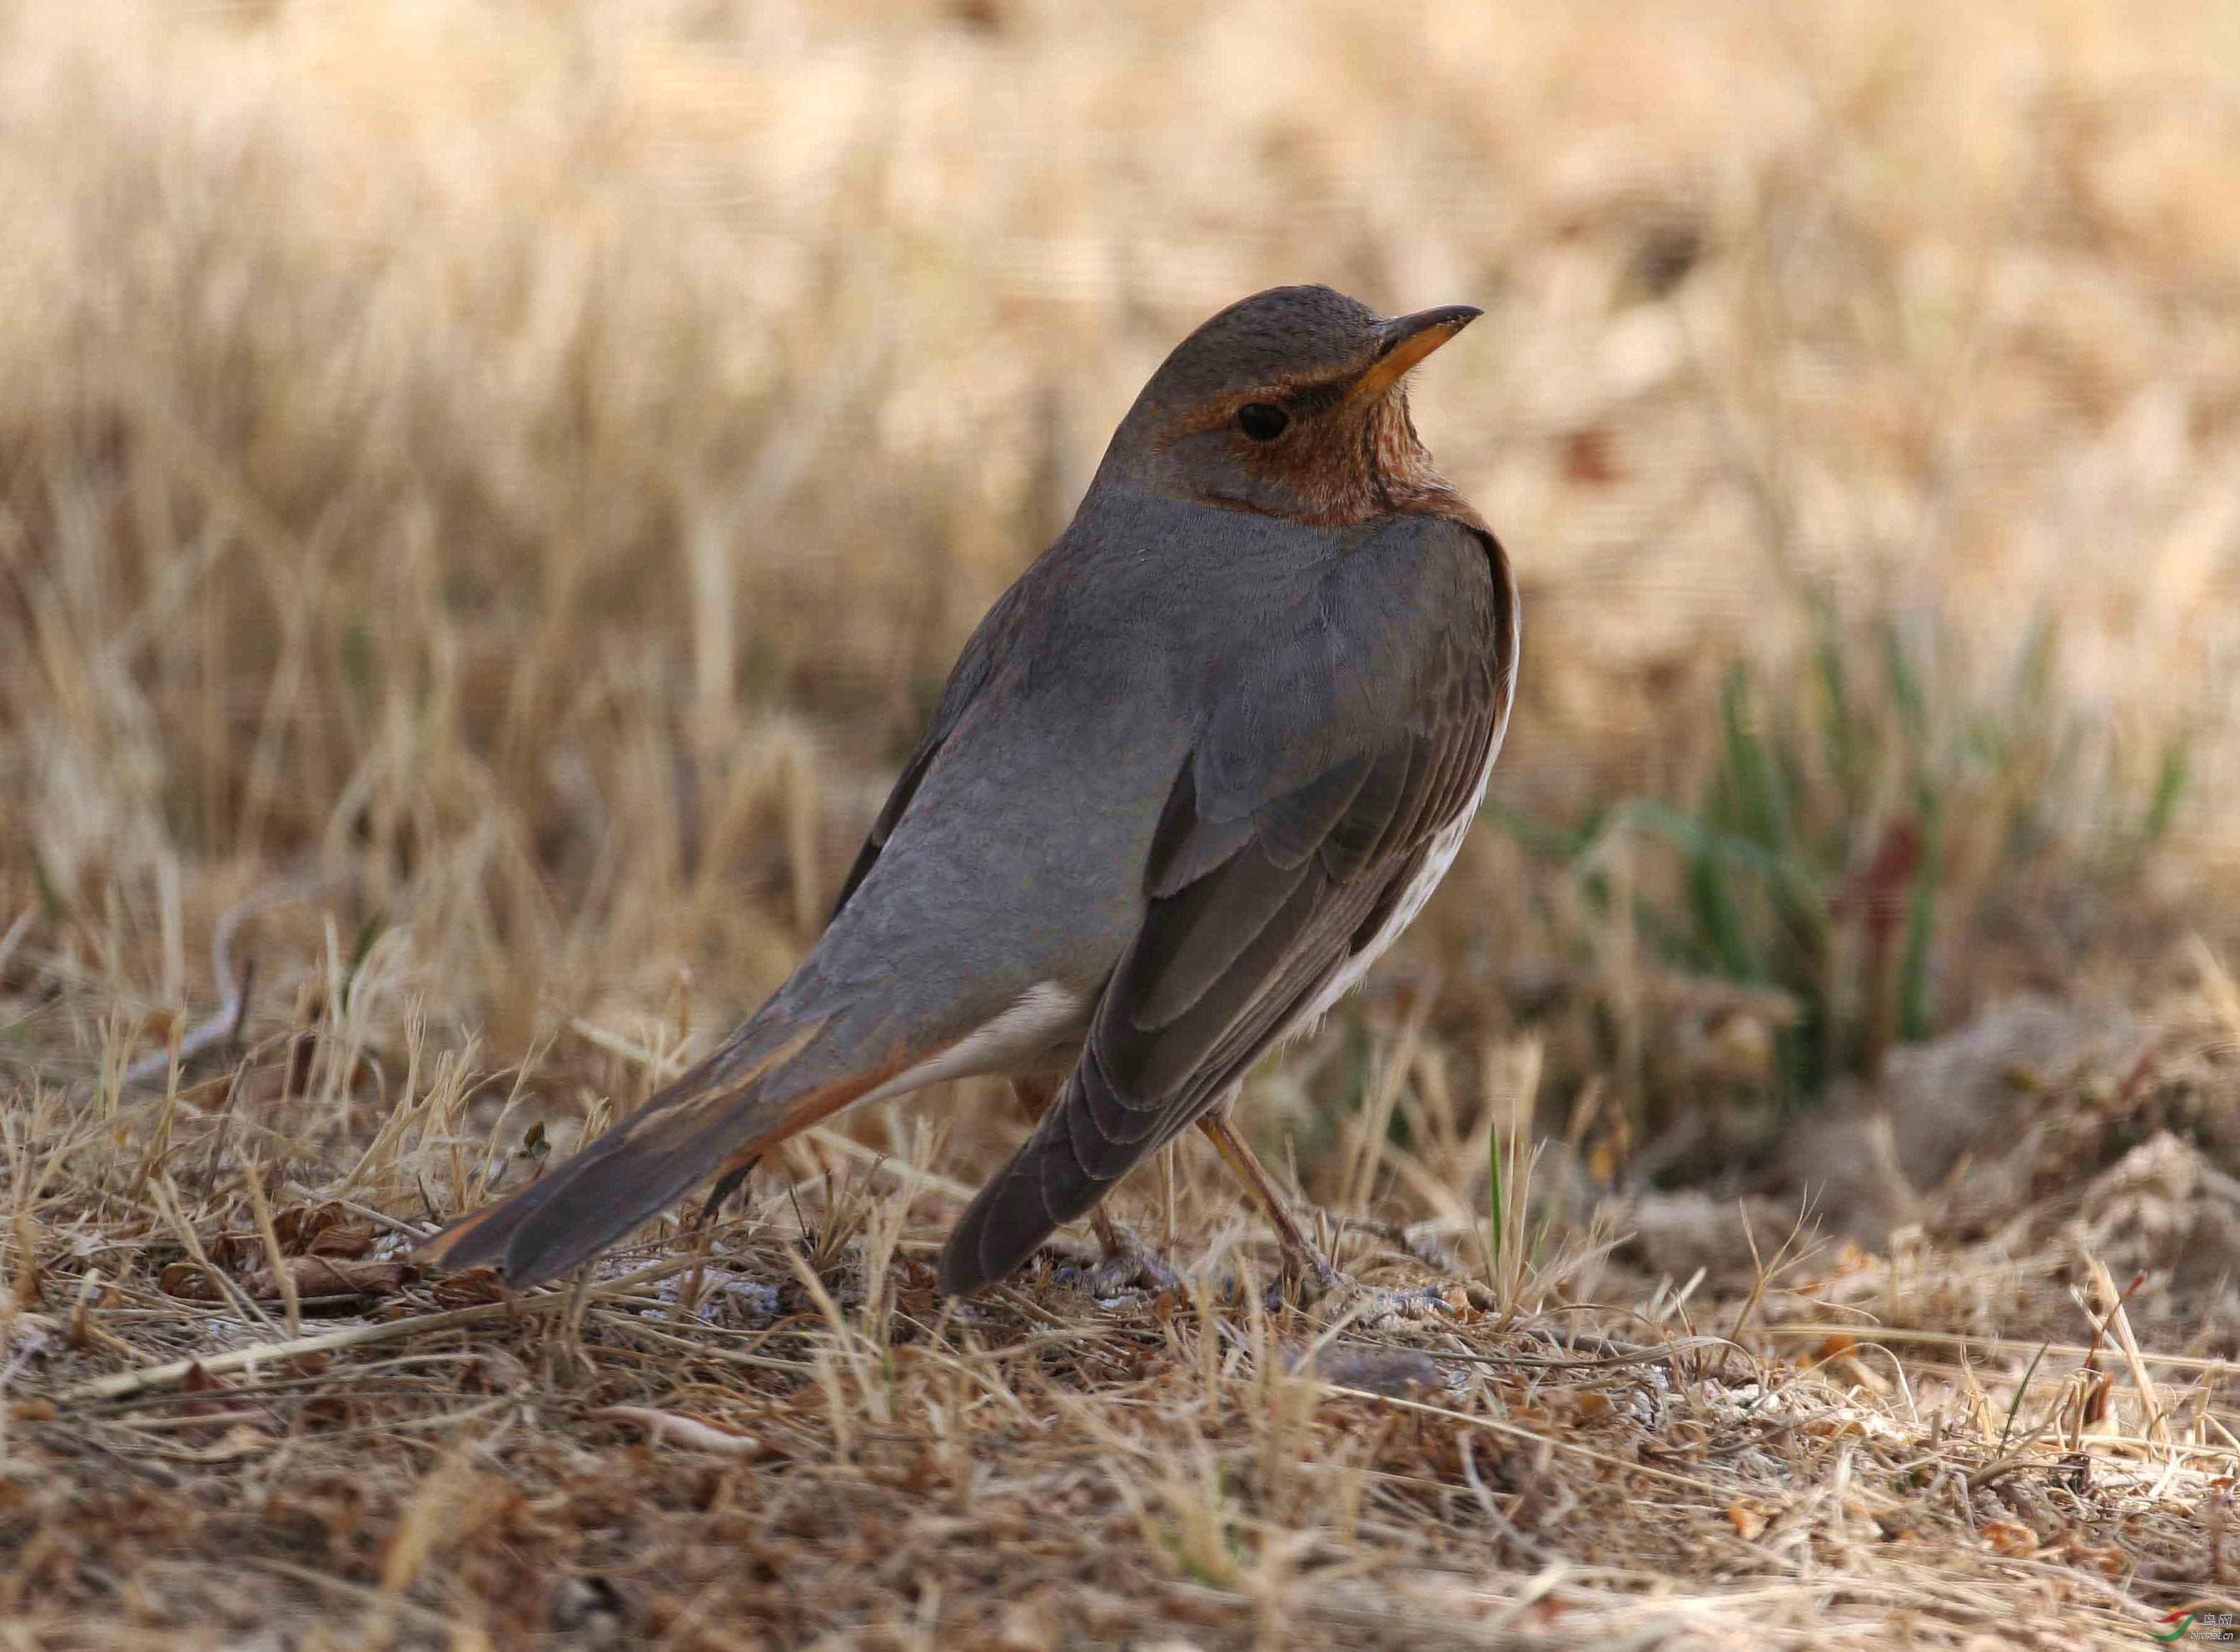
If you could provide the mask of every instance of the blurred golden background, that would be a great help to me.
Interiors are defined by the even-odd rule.
[[[213,997],[197,937],[260,883],[308,865],[355,880],[350,912],[410,930],[410,989],[439,1020],[516,1056],[559,1016],[652,1008],[690,963],[707,1015],[746,1008],[812,935],[863,823],[980,610],[1063,523],[1132,390],[1179,335],[1235,296],[1278,281],[1324,280],[1387,310],[1466,300],[1489,314],[1417,387],[1426,440],[1508,542],[1528,588],[1525,703],[1482,829],[1418,945],[1474,1020],[1580,966],[1606,998],[1642,937],[1582,891],[1582,866],[1672,910],[1683,969],[1817,988],[1869,1043],[1878,988],[1830,959],[1740,962],[1686,890],[1690,854],[1610,809],[1651,798],[1701,818],[1734,753],[1721,702],[1788,767],[1789,831],[1823,908],[1930,803],[1934,944],[1900,994],[1939,1023],[2045,962],[1970,956],[1998,884],[2055,863],[2068,889],[2113,841],[2152,837],[2148,889],[2215,924],[2236,865],[2231,716],[2240,556],[2240,105],[2232,15],[2215,4],[1442,6],[581,3],[537,6],[20,6],[7,19],[1,347],[2,891],[107,989],[73,1032]],[[1748,887],[1729,903],[1777,950],[1781,897]],[[2109,915],[2095,908],[2055,950],[2088,952]]]

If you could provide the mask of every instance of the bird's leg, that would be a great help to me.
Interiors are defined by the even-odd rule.
[[[1116,1221],[1101,1203],[1090,1211],[1090,1221],[1103,1257],[1088,1278],[1090,1294],[1107,1296],[1135,1285],[1157,1291],[1176,1286],[1178,1276],[1159,1251]],[[1043,1078],[1011,1079],[1013,1097],[1031,1124],[1038,1123],[1056,1098],[1061,1082]]]
[[[1320,1254],[1297,1222],[1290,1203],[1250,1146],[1230,1122],[1224,1109],[1201,1116],[1197,1124],[1225,1163],[1264,1213],[1276,1232],[1286,1276],[1324,1290],[1339,1278],[1336,1269]]]
[[[1229,1121],[1225,1109],[1217,1109],[1199,1118],[1199,1126],[1230,1169],[1262,1208],[1277,1232],[1286,1281],[1298,1285],[1308,1296],[1325,1297],[1339,1286],[1360,1300],[1349,1315],[1368,1328],[1386,1328],[1397,1322],[1444,1318],[1450,1312],[1444,1287],[1436,1285],[1398,1289],[1367,1287],[1341,1273],[1315,1247],[1298,1223],[1291,1205],[1250,1148]]]

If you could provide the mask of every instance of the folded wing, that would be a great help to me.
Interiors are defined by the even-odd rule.
[[[1083,1057],[1032,1139],[977,1198],[950,1237],[943,1259],[943,1288],[961,1296],[1014,1271],[1057,1226],[1085,1215],[1120,1178],[1216,1105],[1262,1053],[1291,1029],[1383,931],[1430,867],[1440,838],[1474,803],[1505,720],[1516,644],[1514,602],[1504,564],[1490,536],[1443,519],[1423,523],[1422,533],[1469,534],[1482,563],[1442,561],[1437,600],[1411,608],[1337,601],[1216,705],[1167,800],[1146,870],[1147,915],[1101,997]],[[1351,634],[1337,620],[1343,614],[1363,615]]]

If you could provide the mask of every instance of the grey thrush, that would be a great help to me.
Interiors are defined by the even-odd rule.
[[[1452,862],[1481,801],[1511,707],[1518,651],[1518,595],[1502,546],[1434,467],[1409,417],[1403,376],[1481,312],[1457,305],[1388,319],[1325,286],[1288,286],[1252,295],[1210,318],[1166,357],[1121,423],[1069,529],[991,608],[963,650],[929,729],[872,827],[822,938],[772,997],[703,1062],[542,1179],[450,1226],[419,1251],[434,1265],[498,1264],[515,1287],[550,1279],[608,1247],[706,1179],[725,1192],[775,1144],[850,1106],[971,1074],[1010,1076],[1041,1113],[1030,1140],[972,1201],[943,1249],[942,1289],[967,1295],[1014,1273],[1058,1226],[1089,1215],[1121,1178],[1194,1123],[1204,1129],[1273,1220],[1289,1262],[1311,1254],[1287,1206],[1226,1120],[1226,1104],[1259,1056],[1318,1019],[1414,918]]]

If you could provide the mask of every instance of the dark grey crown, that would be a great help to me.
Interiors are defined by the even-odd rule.
[[[1323,363],[1336,369],[1370,349],[1384,318],[1359,301],[1321,284],[1275,287],[1240,300],[1211,316],[1175,348],[1146,386],[1138,404],[1173,411],[1203,403],[1223,393],[1266,383]]]

